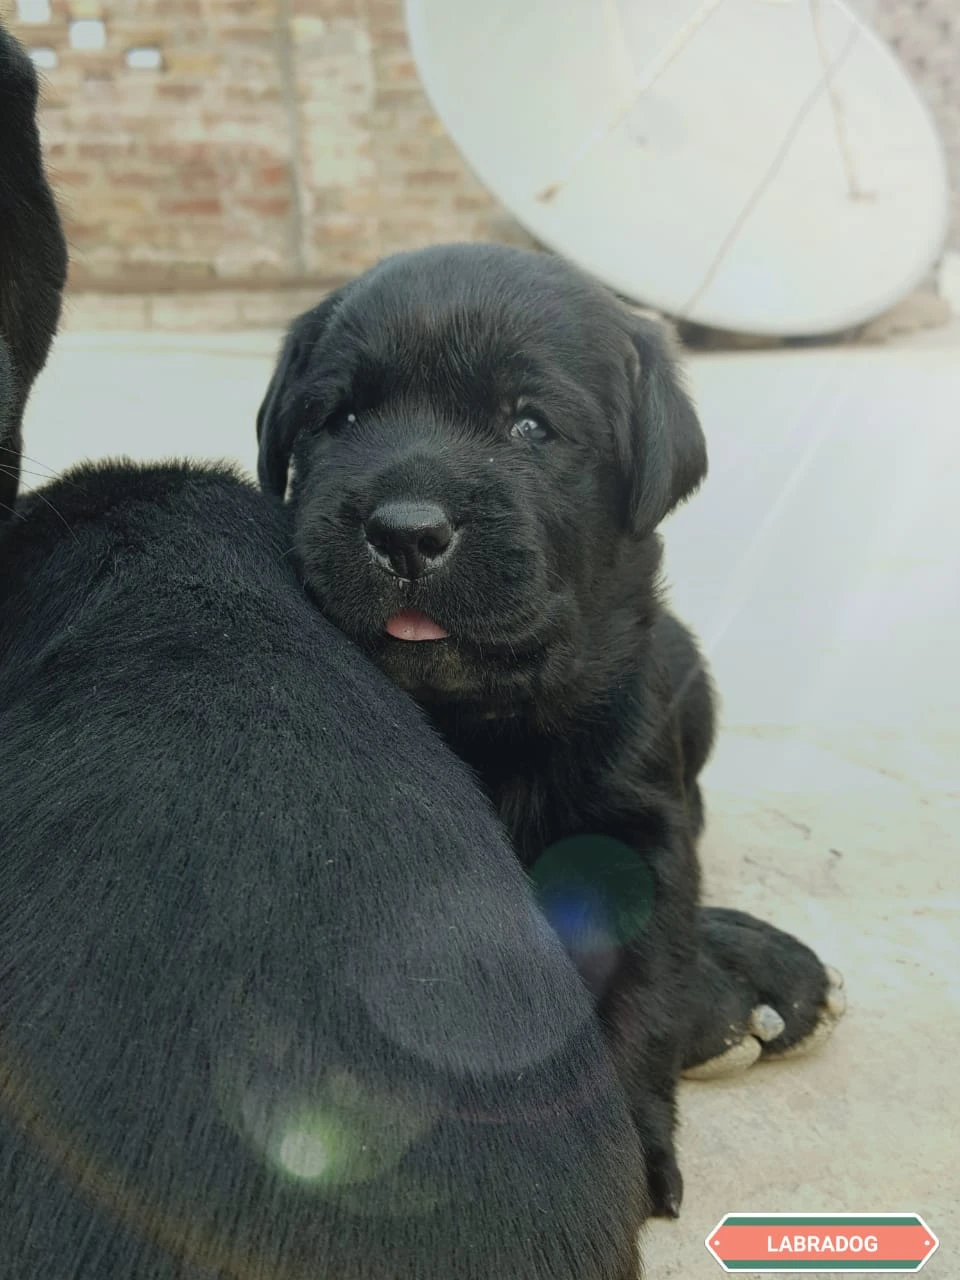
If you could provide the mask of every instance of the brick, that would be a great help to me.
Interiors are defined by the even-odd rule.
[[[235,19],[265,18],[273,20],[277,18],[280,6],[277,0],[220,0],[217,11]]]
[[[116,189],[168,190],[170,179],[168,173],[160,170],[146,171],[127,170],[112,173],[110,179],[111,185]]]
[[[97,244],[105,234],[106,226],[105,222],[98,218],[84,217],[77,216],[76,212],[68,208],[62,210],[67,227],[70,244],[91,243]]]
[[[153,164],[184,166],[203,161],[216,155],[216,150],[214,146],[204,142],[187,143],[183,141],[173,141],[171,142],[152,142],[145,147],[146,158]]]
[[[289,167],[284,164],[274,164],[272,165],[264,165],[255,171],[254,176],[255,185],[263,187],[277,186],[290,182],[291,175]]]
[[[255,43],[259,45],[270,42],[274,38],[275,32],[275,23],[264,20],[217,26],[217,37],[218,43]]]
[[[63,197],[70,188],[88,186],[92,180],[92,174],[86,169],[71,169],[58,166],[50,166],[49,171],[57,190],[58,196]]]
[[[363,229],[363,219],[357,215],[345,214],[327,214],[312,220],[312,239],[314,245],[320,245],[326,240],[347,240],[356,235],[362,235]]]
[[[241,197],[239,201],[240,207],[258,213],[267,218],[285,217],[290,213],[292,205],[291,199],[287,196],[258,197]]]
[[[254,104],[277,103],[281,101],[281,93],[279,87],[269,84],[248,84],[228,85],[224,87],[224,96],[227,103],[234,102],[246,106]]]
[[[120,192],[112,188],[105,189],[101,188],[98,194],[96,202],[96,211],[98,218],[108,221],[112,219],[122,219],[128,217],[141,217],[145,212],[147,207],[142,196],[131,193]]]
[[[386,51],[380,50],[375,60],[379,80],[386,85],[405,82],[419,84],[419,76],[415,62],[408,48]]]
[[[421,187],[425,186],[455,188],[461,179],[460,173],[456,169],[451,168],[447,169],[431,169],[411,170],[406,173],[404,182],[407,187]]]
[[[176,216],[195,217],[211,217],[220,215],[223,211],[221,199],[216,197],[162,201],[160,206],[164,213]]]
[[[377,31],[375,39],[377,48],[386,52],[409,49],[409,41],[406,30],[402,26],[394,29],[384,28]]]
[[[164,51],[164,69],[167,74],[185,77],[197,77],[203,79],[217,74],[221,66],[221,58],[217,52],[198,52],[182,49]]]
[[[375,28],[381,23],[404,23],[404,15],[403,0],[367,0],[367,11],[371,24]]]
[[[358,15],[358,0],[290,0],[290,7],[292,15],[313,14],[318,14],[327,19],[335,19],[340,18],[355,19]]]
[[[135,3],[129,3],[128,12],[139,18],[163,18],[172,26],[176,26],[179,19],[198,18],[204,16],[205,0],[135,0]]]
[[[455,210],[473,214],[480,213],[486,214],[496,208],[496,202],[491,195],[484,193],[472,194],[455,194],[453,200],[453,206]]]
[[[423,92],[419,83],[401,86],[392,86],[388,88],[378,88],[375,97],[375,107],[379,110],[390,110],[395,108],[408,106],[412,102],[423,100]]]
[[[339,192],[340,208],[343,212],[355,214],[362,214],[370,217],[378,215],[383,203],[383,194],[379,184],[362,185],[358,184]]]
[[[178,166],[174,171],[176,178],[183,190],[194,193],[198,190],[217,185],[220,179],[220,171],[215,162],[216,157],[211,157],[209,161],[204,160]]]
[[[169,42],[169,28],[162,21],[140,18],[126,14],[122,15],[111,14],[109,20],[109,39],[113,47],[123,49],[135,46],[161,46]],[[184,33],[180,32],[179,39],[185,42]]]
[[[178,102],[188,102],[203,96],[206,86],[202,84],[197,84],[174,82],[162,82],[157,87],[157,96],[161,99],[174,100]]]

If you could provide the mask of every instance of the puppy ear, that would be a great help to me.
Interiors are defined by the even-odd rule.
[[[694,404],[686,390],[667,327],[654,319],[630,316],[632,350],[629,358],[631,390],[630,426],[623,459],[629,476],[629,507],[632,528],[643,537],[652,532],[670,511],[695,491],[707,474],[707,446]]]
[[[300,316],[292,323],[285,337],[274,372],[257,415],[258,463],[258,476],[262,489],[283,498],[286,492],[290,461],[295,441],[302,425],[297,403],[303,379],[320,342],[343,296],[344,290],[336,290],[316,307]]]

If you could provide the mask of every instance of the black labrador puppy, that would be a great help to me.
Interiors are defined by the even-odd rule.
[[[698,778],[714,737],[713,691],[694,640],[661,603],[658,524],[702,482],[707,466],[705,439],[661,326],[630,312],[603,289],[557,258],[493,245],[452,245],[391,257],[293,322],[258,418],[260,483],[278,497],[291,488],[298,556],[320,609],[426,708],[450,744],[480,775],[597,1002],[647,1156],[656,1212],[676,1215],[683,1187],[673,1148],[675,1086],[683,1068],[713,1072],[819,1038],[842,1009],[842,994],[815,955],[795,939],[738,911],[699,910],[696,840],[704,820]]]
[[[226,470],[176,466],[86,466],[22,500],[0,528],[0,1267],[5,1280],[626,1280],[637,1276],[637,1234],[647,1207],[641,1152],[584,987],[540,911],[485,796],[414,705],[313,608],[294,570],[287,511]],[[5,383],[9,449],[16,449],[19,407],[50,339],[56,308],[45,295],[33,314],[30,290],[61,250],[33,129],[34,77],[30,62],[0,29],[4,141],[0,177],[23,234],[0,242],[0,330],[14,379]]]

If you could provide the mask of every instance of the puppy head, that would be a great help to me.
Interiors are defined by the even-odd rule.
[[[293,323],[258,418],[260,479],[266,489],[282,495],[291,471],[297,545],[311,588],[324,612],[372,655],[397,682],[424,700],[478,703],[493,715],[562,690],[567,699],[585,684],[603,685],[611,628],[620,632],[646,617],[657,560],[657,543],[650,536],[662,518],[697,486],[706,471],[705,443],[693,406],[679,382],[666,338],[655,322],[635,316],[596,284],[556,258],[491,245],[444,246],[388,259]]]
[[[0,25],[0,521],[9,515],[17,493],[21,447],[21,421],[30,387],[44,364],[58,324],[67,264],[66,245],[54,199],[44,174],[36,117],[38,86],[34,66],[24,50]]]

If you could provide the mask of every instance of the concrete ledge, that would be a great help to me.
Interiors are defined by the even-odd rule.
[[[326,293],[322,287],[276,290],[214,290],[202,292],[147,293],[143,294],[78,292],[70,293],[65,301],[62,332],[128,332],[132,331],[227,332],[283,328],[298,314],[317,303]]]
[[[219,333],[283,329],[294,317],[317,303],[334,285],[315,285],[262,290],[244,289],[134,293],[70,292],[64,310],[62,332],[160,332]],[[682,342],[692,350],[715,351],[757,350],[799,346],[873,345],[949,326],[954,316],[949,299],[928,286],[914,292],[887,312],[859,328],[818,340],[773,338],[706,329],[692,324],[678,326]]]

